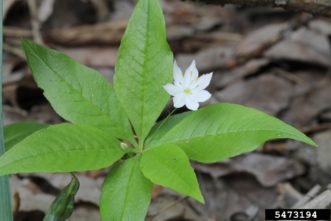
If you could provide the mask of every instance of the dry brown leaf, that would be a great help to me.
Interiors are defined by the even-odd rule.
[[[331,160],[330,162],[331,156],[331,130],[329,130],[318,134],[314,137],[316,142],[318,143],[317,154],[317,162],[320,168],[331,177]]]
[[[222,91],[218,92],[215,96],[219,101],[224,102],[232,102],[241,104],[253,107],[274,115],[285,108],[289,103],[292,95],[293,87],[291,83],[284,79],[270,74],[265,75],[261,76],[244,81],[240,81],[228,87]]]
[[[280,182],[303,174],[305,170],[302,164],[295,160],[283,157],[279,157],[267,155],[256,153],[249,154],[232,159],[229,163],[219,163],[208,165],[197,164],[195,167],[197,170],[211,175],[212,177],[217,178],[221,177],[235,173],[247,173],[253,175],[263,186],[268,187],[274,186]]]
[[[326,77],[321,80],[319,79],[315,81],[311,79],[308,83],[310,89],[305,91],[295,99],[290,107],[286,113],[284,113],[283,119],[288,122],[297,126],[306,126],[310,124],[315,121],[319,114],[323,113],[326,110],[330,109],[331,105],[331,86],[330,88],[331,81],[331,77]]]

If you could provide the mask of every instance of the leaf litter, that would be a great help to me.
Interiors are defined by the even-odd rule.
[[[207,203],[202,205],[160,187],[154,187],[154,196],[147,220],[156,221],[185,220],[219,221],[262,220],[264,209],[282,206],[292,207],[317,185],[322,186],[307,204],[326,202],[321,200],[327,193],[328,185],[331,181],[329,156],[331,121],[331,100],[330,49],[331,21],[324,18],[308,18],[304,15],[278,10],[264,10],[230,7],[225,8],[172,0],[162,0],[167,21],[168,38],[179,64],[185,67],[194,57],[201,72],[214,71],[214,79],[210,88],[213,96],[210,102],[234,102],[254,107],[274,115],[313,135],[320,145],[319,149],[312,149],[302,144],[284,141],[272,142],[255,152],[214,164],[204,165],[194,163]],[[61,50],[83,63],[99,70],[111,81],[119,43],[134,5],[134,0],[72,1],[37,1],[40,32],[34,34],[31,28],[28,5],[18,1],[6,1],[4,19],[5,30],[4,49],[4,120],[6,124],[22,120],[33,120],[46,123],[58,123],[63,121],[51,108],[33,82],[29,71],[22,56],[19,41],[21,37],[40,35],[47,45]],[[13,200],[16,205],[16,220],[41,220],[43,215],[59,190],[64,187],[70,178],[68,174],[29,174],[12,176],[11,181]],[[91,173],[82,173],[77,176],[82,184],[77,197],[76,208],[70,221],[99,220],[98,209],[98,199],[102,180],[106,172],[98,171]]]

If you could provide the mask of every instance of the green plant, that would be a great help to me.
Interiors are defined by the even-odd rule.
[[[72,174],[72,179],[70,183],[61,191],[52,203],[52,204],[43,220],[44,221],[64,221],[68,219],[72,214],[74,209],[74,200],[75,196],[77,193],[80,185],[78,179],[73,175]]]
[[[139,0],[131,18],[121,44],[115,71],[114,88],[96,71],[81,65],[62,53],[51,50],[26,40],[22,41],[28,62],[38,86],[44,90],[44,95],[58,114],[71,123],[66,123],[48,126],[30,123],[21,123],[10,126],[12,132],[8,131],[7,151],[0,159],[0,175],[29,172],[71,172],[91,170],[114,166],[104,181],[100,203],[101,218],[105,221],[135,221],[144,220],[151,198],[152,185],[156,184],[164,186],[191,197],[203,203],[204,199],[201,193],[197,179],[189,160],[207,163],[214,162],[253,150],[270,139],[288,138],[315,145],[312,140],[294,128],[273,117],[256,110],[239,105],[226,103],[209,105],[198,110],[170,116],[156,124],[156,120],[170,98],[166,91],[178,95],[168,87],[172,81],[173,63],[173,56],[166,40],[165,24],[159,0]],[[197,109],[197,104],[183,101],[176,106],[185,105],[192,109]],[[195,91],[184,88],[182,92],[190,94]],[[16,131],[20,135],[9,139]],[[200,89],[203,90],[207,85],[202,84]],[[191,73],[197,77],[197,73]]]

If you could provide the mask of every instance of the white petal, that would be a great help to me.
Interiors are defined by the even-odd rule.
[[[184,106],[185,104],[185,95],[183,93],[179,93],[181,94],[176,94],[178,95],[174,96],[173,100],[175,109],[176,108],[180,108]]]
[[[211,95],[208,91],[204,90],[200,90],[202,91],[194,91],[193,94],[194,98],[199,102],[204,102],[208,100],[209,98],[210,100]]]
[[[198,79],[198,71],[196,67],[196,63],[194,59],[188,68],[187,68],[185,72],[184,79],[185,86],[188,86]]]
[[[213,73],[208,73],[210,74],[205,74],[200,77],[198,81],[197,89],[203,90],[204,89],[209,85],[212,78]]]
[[[193,97],[194,96],[186,96],[185,99],[185,104],[187,108],[194,111],[198,109],[199,108],[199,104],[198,103]]]
[[[176,61],[174,61],[173,68],[173,74],[174,80],[176,84],[179,84],[180,82],[183,83],[184,79],[183,73],[179,67],[178,66]]]
[[[174,96],[179,93],[180,93],[180,88],[179,88],[172,84],[165,84],[167,85],[163,86],[166,91],[171,95]]]

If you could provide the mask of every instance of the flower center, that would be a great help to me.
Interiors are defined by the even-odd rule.
[[[184,91],[185,94],[191,95],[192,94],[191,89],[187,88],[185,88]]]

